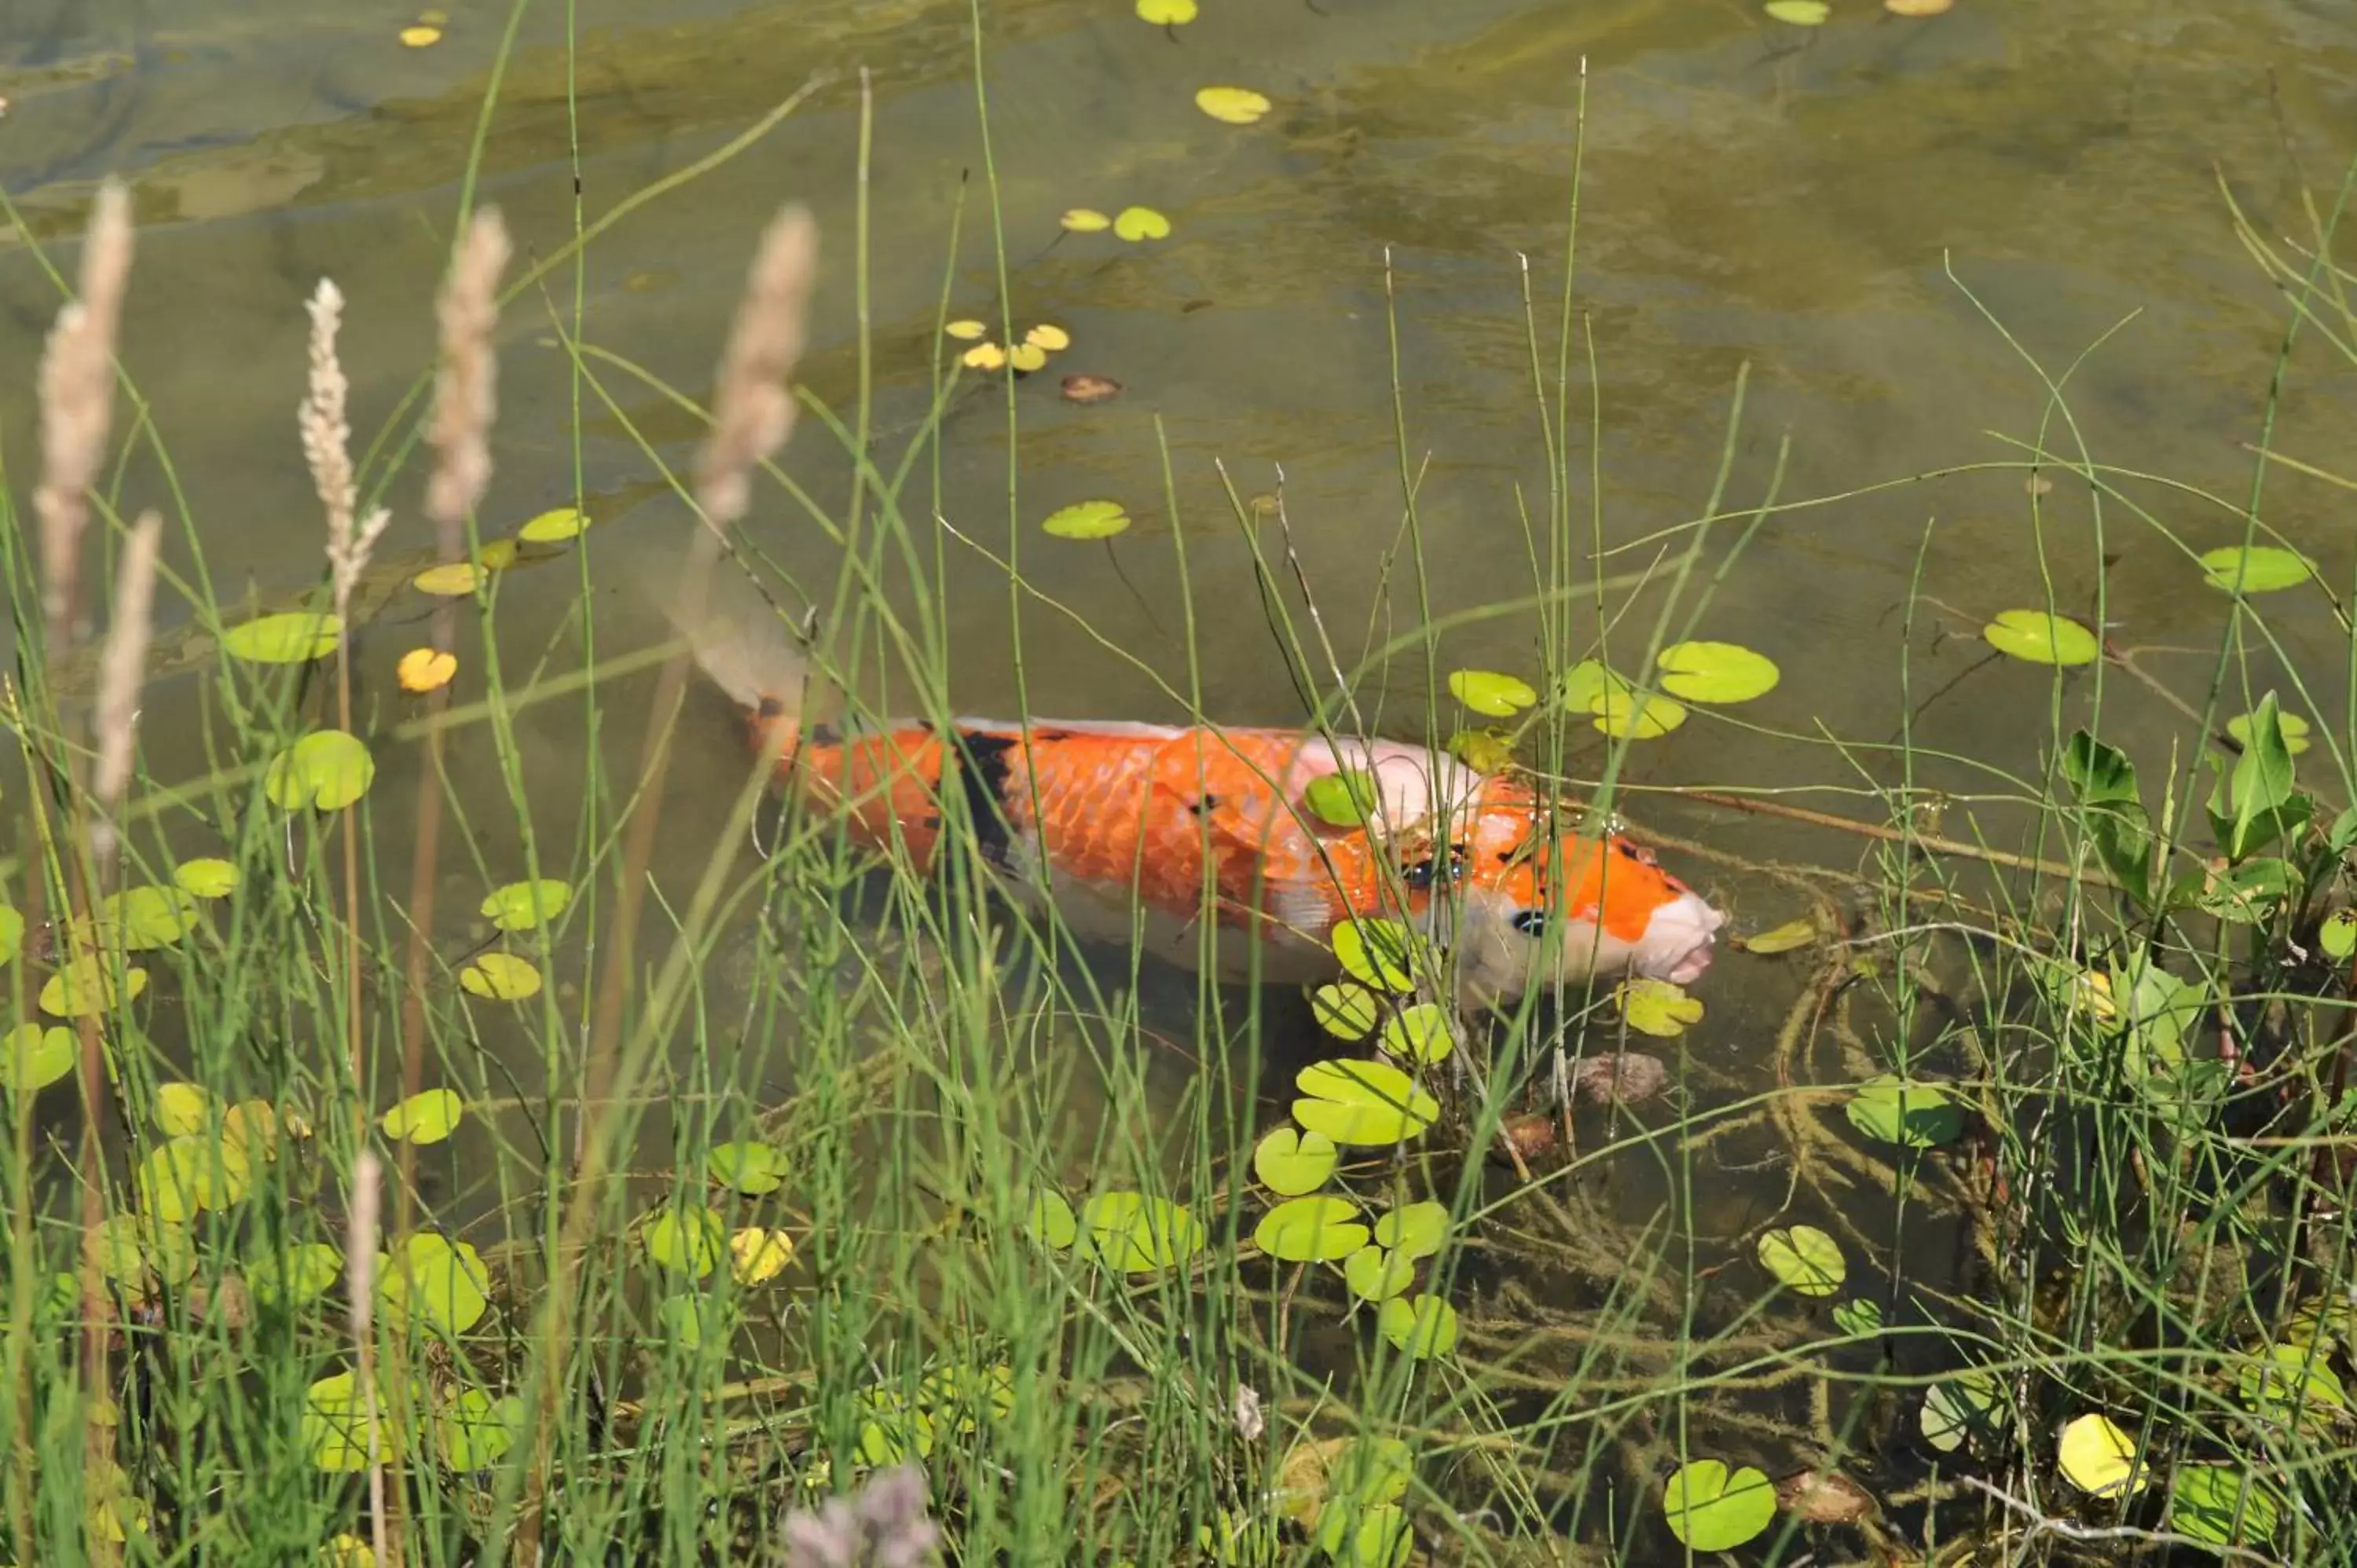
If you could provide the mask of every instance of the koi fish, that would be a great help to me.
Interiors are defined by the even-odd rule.
[[[1394,741],[1329,738],[1300,730],[1103,722],[898,721],[843,733],[812,716],[810,664],[774,616],[711,616],[682,629],[705,675],[744,708],[755,755],[772,757],[784,791],[808,808],[843,814],[854,842],[877,851],[897,847],[922,875],[942,852],[946,795],[960,795],[977,853],[1017,904],[1036,913],[1049,906],[1083,940],[1141,947],[1186,969],[1204,966],[1203,923],[1213,922],[1210,965],[1222,981],[1295,984],[1336,978],[1335,928],[1358,918],[1398,918],[1450,951],[1462,1004],[1499,1006],[1534,988],[1631,974],[1688,983],[1706,971],[1724,916],[1628,838],[1551,832],[1552,805],[1524,782],[1477,773],[1444,752]],[[1335,826],[1306,808],[1305,794],[1317,780],[1350,771],[1371,796],[1359,826]]]

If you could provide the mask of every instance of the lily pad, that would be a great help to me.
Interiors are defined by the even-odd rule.
[[[1327,1195],[1297,1197],[1279,1205],[1265,1215],[1255,1229],[1254,1240],[1262,1251],[1280,1261],[1295,1262],[1338,1262],[1365,1247],[1371,1236],[1356,1205],[1346,1198]]]
[[[1172,231],[1169,220],[1157,210],[1141,206],[1132,206],[1124,209],[1113,220],[1112,227],[1117,237],[1132,242],[1167,238]]]
[[[1033,1197],[1026,1221],[1026,1230],[1037,1240],[1052,1250],[1062,1251],[1073,1246],[1078,1237],[1078,1221],[1068,1200],[1053,1190],[1041,1190]]]
[[[1313,1132],[1305,1133],[1286,1126],[1271,1131],[1257,1143],[1254,1155],[1254,1172],[1265,1187],[1280,1197],[1292,1197],[1315,1191],[1332,1175],[1340,1160],[1337,1146],[1330,1139]]]
[[[412,578],[412,585],[422,593],[437,597],[458,597],[471,595],[491,576],[490,569],[481,563],[463,561],[438,564],[423,571]]]
[[[543,989],[543,976],[533,964],[516,956],[500,952],[485,952],[460,971],[458,980],[463,990],[488,1000],[513,1002],[530,999]]]
[[[1449,691],[1468,710],[1491,717],[1505,718],[1532,706],[1539,700],[1536,691],[1523,680],[1508,674],[1470,669],[1454,671],[1446,678]]]
[[[720,1213],[702,1206],[686,1206],[663,1209],[646,1225],[641,1239],[650,1259],[660,1267],[673,1273],[701,1278],[709,1275],[727,1253],[727,1229]]]
[[[410,1236],[402,1255],[379,1255],[378,1302],[389,1323],[402,1325],[414,1311],[419,1321],[446,1336],[462,1335],[480,1322],[488,1311],[490,1280],[479,1254],[471,1243],[452,1240],[435,1231],[420,1231]]]
[[[2072,667],[2092,662],[2100,655],[2101,646],[2094,633],[2079,623],[2039,610],[2023,608],[2002,611],[1983,629],[1984,639],[2002,653],[2029,662]]]
[[[2357,908],[2344,908],[2334,911],[2320,923],[2318,935],[2319,946],[2326,956],[2337,961],[2345,961],[2357,952]]]
[[[1679,1541],[1698,1553],[1729,1551],[1756,1538],[1772,1522],[1776,1506],[1775,1487],[1762,1471],[1749,1466],[1731,1471],[1723,1461],[1705,1458],[1689,1462],[1670,1477],[1663,1497],[1663,1509],[1669,1528]]]
[[[1439,1117],[1439,1102],[1396,1068],[1383,1062],[1336,1059],[1311,1064],[1297,1076],[1297,1085],[1307,1097],[1294,1101],[1294,1118],[1306,1129],[1321,1133],[1337,1144],[1365,1146],[1388,1146],[1421,1133]]]
[[[1380,1303],[1403,1294],[1415,1283],[1416,1260],[1400,1251],[1368,1244],[1344,1260],[1344,1282],[1352,1294],[1362,1300]]]
[[[574,891],[568,882],[546,878],[536,881],[519,881],[501,886],[485,897],[479,911],[500,930],[511,932],[532,929],[555,918],[568,906]]]
[[[153,950],[175,946],[199,922],[199,907],[194,895],[177,886],[142,886],[123,890],[102,900],[96,924],[100,946],[129,951]]]
[[[1366,1507],[1355,1512],[1340,1508],[1327,1510],[1318,1533],[1318,1545],[1329,1559],[1346,1568],[1403,1568],[1415,1543],[1405,1511],[1396,1504],[1383,1503]]]
[[[1846,1333],[1858,1337],[1867,1337],[1880,1332],[1884,1324],[1880,1305],[1871,1299],[1855,1298],[1833,1307],[1831,1315],[1835,1325]]]
[[[1075,208],[1064,211],[1060,220],[1060,226],[1071,232],[1094,232],[1103,231],[1113,226],[1114,220],[1102,211],[1086,208]]]
[[[231,657],[253,662],[285,664],[309,662],[334,651],[339,643],[342,628],[341,618],[333,613],[294,612],[264,616],[226,629],[221,636],[221,649]]]
[[[1862,1083],[1845,1108],[1850,1122],[1864,1133],[1881,1142],[1916,1149],[1931,1148],[1949,1142],[1961,1133],[1964,1123],[1963,1111],[1943,1090],[1928,1084],[1904,1083],[1894,1075],[1883,1074]]]
[[[757,1143],[732,1143],[715,1147],[707,1154],[706,1169],[712,1181],[746,1196],[758,1197],[778,1190],[783,1184],[787,1165],[785,1155],[774,1146]]]
[[[1704,1004],[1674,983],[1648,978],[1641,978],[1623,983],[1615,992],[1615,1000],[1631,1029],[1657,1037],[1675,1037],[1704,1016]]]
[[[1454,1025],[1448,1010],[1437,1004],[1420,1003],[1401,1009],[1384,1025],[1378,1044],[1386,1054],[1420,1066],[1433,1066],[1446,1060],[1455,1049]]]
[[[1392,1345],[1415,1359],[1427,1359],[1453,1352],[1458,1338],[1458,1316],[1452,1305],[1437,1295],[1424,1294],[1412,1296],[1395,1296],[1382,1303],[1378,1311],[1377,1328]]]
[[[247,1255],[243,1276],[256,1303],[292,1309],[306,1305],[325,1294],[342,1274],[343,1260],[334,1246],[321,1242],[309,1242],[289,1248],[283,1257],[276,1249],[261,1245]]]
[[[1304,789],[1304,803],[1312,817],[1330,826],[1353,829],[1364,824],[1379,800],[1374,779],[1362,770],[1344,769],[1313,779]]]
[[[1323,1031],[1344,1041],[1362,1039],[1374,1029],[1380,1015],[1380,1003],[1374,993],[1356,983],[1345,982],[1318,986],[1311,995],[1312,1015]],[[2357,929],[2357,919],[2352,920],[2352,929]]]
[[[1836,1293],[1846,1275],[1846,1264],[1838,1244],[1827,1231],[1803,1225],[1770,1230],[1761,1236],[1757,1248],[1760,1262],[1784,1285],[1805,1296],[1826,1296]]]
[[[1750,937],[1736,939],[1735,945],[1754,955],[1770,956],[1798,950],[1818,941],[1820,934],[1813,920],[1804,917],[1785,923]]]
[[[38,1001],[43,1012],[63,1018],[97,1017],[111,1012],[121,1003],[135,1000],[147,988],[146,972],[134,967],[118,972],[113,962],[98,954],[82,954],[52,973],[43,984]]]
[[[792,1261],[796,1250],[791,1235],[783,1230],[752,1227],[737,1230],[728,1238],[732,1276],[741,1286],[765,1283],[781,1273]]]
[[[2341,1379],[2330,1364],[2328,1348],[2312,1345],[2277,1344],[2269,1347],[2262,1355],[2244,1359],[2238,1377],[2238,1393],[2244,1403],[2264,1419],[2279,1424],[2296,1421],[2305,1429],[2318,1432],[2349,1411],[2348,1395]]]
[[[1593,706],[1595,728],[1614,738],[1645,739],[1657,738],[1680,727],[1687,717],[1687,711],[1680,703],[1662,694],[1620,691],[1605,693]]]
[[[1830,0],[1767,0],[1762,11],[1772,19],[1791,26],[1813,27],[1824,25],[1831,16]]]
[[[1200,1251],[1206,1238],[1201,1225],[1184,1206],[1134,1191],[1115,1191],[1095,1195],[1084,1205],[1079,1220],[1091,1251],[1114,1268],[1134,1273],[1159,1272],[1187,1262]]]
[[[564,506],[546,510],[527,521],[518,531],[517,538],[535,543],[557,543],[576,538],[589,526],[590,519],[576,507]]]
[[[2206,551],[2198,558],[2209,585],[2222,591],[2250,593],[2272,592],[2291,588],[2309,580],[2315,574],[2315,563],[2295,551],[2275,546],[2255,545],[2248,548],[2231,546]]]
[[[200,857],[182,862],[176,867],[173,875],[175,885],[187,893],[200,899],[217,899],[228,897],[238,886],[239,874],[233,863],[215,857]]]
[[[2138,1460],[2133,1441],[2128,1434],[2104,1414],[2090,1412],[2075,1417],[2063,1427],[2058,1444],[2057,1466],[2064,1479],[2082,1491],[2099,1497],[2121,1497],[2139,1491],[2150,1481],[2150,1469]]]
[[[463,1116],[463,1101],[456,1092],[445,1087],[425,1090],[391,1108],[380,1119],[380,1126],[388,1138],[421,1145],[436,1144],[448,1138]]]
[[[1129,528],[1133,521],[1120,502],[1106,499],[1092,499],[1071,504],[1049,514],[1041,524],[1043,531],[1056,537],[1077,540],[1101,540],[1117,535]]]
[[[2007,1402],[2004,1389],[1993,1373],[1975,1368],[1963,1370],[1928,1389],[1919,1416],[1919,1429],[1928,1444],[1943,1453],[1956,1451],[1969,1439],[1984,1449],[1999,1438]]]
[[[158,1128],[169,1137],[188,1135],[201,1132],[208,1123],[213,1101],[212,1095],[199,1085],[185,1082],[167,1082],[157,1086],[152,1115]]]
[[[287,810],[307,808],[332,811],[348,807],[366,793],[374,777],[374,762],[366,746],[354,736],[339,729],[308,734],[273,758],[264,777],[264,794],[274,804]]]
[[[1195,96],[1197,106],[1206,114],[1223,123],[1241,125],[1254,124],[1267,114],[1272,106],[1269,98],[1254,90],[1214,85],[1199,90]]]
[[[368,1408],[355,1372],[346,1371],[321,1378],[307,1389],[299,1427],[315,1467],[329,1473],[355,1473],[368,1469],[371,1462]],[[376,1402],[376,1440],[380,1456],[390,1456],[396,1447],[394,1429],[387,1402],[380,1396]]]
[[[1437,1254],[1451,1227],[1448,1208],[1439,1202],[1425,1200],[1393,1208],[1380,1217],[1373,1227],[1372,1239],[1378,1245],[1397,1251],[1413,1260]]]
[[[2272,1490],[2232,1465],[2183,1466],[2177,1473],[2170,1498],[2168,1517],[2170,1529],[2201,1541],[2220,1545],[2257,1545],[2272,1541],[2281,1522],[2281,1503]]]
[[[142,1210],[153,1219],[170,1223],[186,1222],[206,1207],[203,1197],[205,1186],[201,1170],[209,1153],[198,1141],[188,1138],[171,1138],[151,1149],[135,1170],[135,1187]]]
[[[1656,659],[1661,687],[1671,695],[1690,702],[1727,704],[1750,701],[1772,690],[1781,678],[1778,666],[1767,657],[1741,645],[1718,641],[1697,640],[1674,644],[1662,650]]]
[[[15,1091],[37,1091],[64,1079],[73,1071],[79,1054],[79,1041],[73,1030],[60,1026],[45,1026],[29,1021],[16,1026],[0,1038],[0,1080]]]
[[[459,1388],[435,1414],[435,1429],[446,1465],[460,1473],[489,1469],[510,1451],[522,1429],[525,1412],[522,1401],[512,1395],[496,1398],[483,1388]]]
[[[1414,990],[1413,956],[1417,949],[1414,934],[1401,922],[1382,918],[1340,921],[1333,929],[1332,940],[1337,958],[1347,974],[1377,991],[1405,993]]]

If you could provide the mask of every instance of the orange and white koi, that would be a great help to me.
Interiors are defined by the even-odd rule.
[[[1333,739],[1297,730],[1098,722],[900,721],[846,734],[802,718],[809,666],[775,618],[712,617],[684,630],[705,672],[746,709],[756,754],[773,757],[785,789],[807,807],[843,813],[855,842],[900,852],[923,874],[942,853],[947,795],[961,796],[977,852],[1016,901],[1036,911],[1049,903],[1080,938],[1119,943],[1137,935],[1145,950],[1189,969],[1204,964],[1203,921],[1214,922],[1210,964],[1226,981],[1318,982],[1340,972],[1333,944],[1337,925],[1361,918],[1400,918],[1448,950],[1462,1004],[1501,1005],[1534,988],[1631,973],[1688,983],[1706,971],[1724,916],[1628,838],[1554,832],[1552,805],[1523,781],[1475,773],[1444,752],[1393,741]],[[1373,784],[1362,824],[1338,827],[1307,809],[1304,793],[1319,779],[1349,771]]]

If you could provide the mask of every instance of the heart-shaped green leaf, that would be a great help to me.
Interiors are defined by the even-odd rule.
[[[1301,1133],[1289,1126],[1272,1130],[1257,1143],[1254,1155],[1254,1169],[1263,1185],[1280,1197],[1296,1197],[1314,1191],[1332,1175],[1340,1160],[1336,1144],[1319,1133]]]
[[[308,734],[273,758],[264,777],[264,797],[282,809],[340,810],[352,804],[366,792],[373,779],[374,763],[366,746],[354,736],[339,729]]]
[[[1358,1207],[1347,1199],[1330,1195],[1297,1197],[1281,1204],[1265,1215],[1254,1230],[1254,1243],[1265,1253],[1283,1262],[1336,1262],[1348,1257],[1368,1244],[1369,1229],[1360,1221]]]

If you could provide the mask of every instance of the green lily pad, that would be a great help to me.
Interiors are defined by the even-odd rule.
[[[1206,1239],[1202,1226],[1184,1206],[1134,1191],[1114,1191],[1095,1195],[1084,1205],[1079,1220],[1091,1252],[1115,1269],[1133,1273],[1154,1273],[1176,1267],[1195,1257]]]
[[[321,1242],[309,1242],[288,1248],[283,1257],[276,1249],[264,1245],[256,1247],[247,1256],[243,1276],[256,1303],[292,1309],[306,1305],[325,1294],[342,1274],[343,1260],[334,1246]]]
[[[2002,611],[1984,629],[1983,638],[2000,652],[2029,662],[2075,667],[2094,661],[2102,650],[2094,633],[2075,621],[2060,618],[2040,610],[2022,608]]]
[[[1859,1337],[1870,1336],[1880,1332],[1884,1324],[1880,1305],[1871,1299],[1855,1298],[1838,1305],[1831,1310],[1835,1325],[1847,1334]]]
[[[173,1138],[155,1146],[141,1161],[135,1172],[135,1187],[143,1212],[166,1223],[182,1223],[193,1218],[204,1206],[201,1196],[204,1182],[199,1170],[208,1155],[193,1139]]]
[[[1415,1359],[1427,1359],[1453,1352],[1458,1338],[1458,1317],[1453,1306],[1441,1297],[1427,1293],[1413,1296],[1395,1296],[1382,1303],[1377,1315],[1377,1328],[1393,1346]]]
[[[1259,1222],[1253,1240],[1262,1251],[1274,1258],[1291,1262],[1337,1262],[1365,1247],[1371,1236],[1356,1205],[1342,1197],[1328,1195],[1295,1198],[1273,1208]]]
[[[1821,934],[1813,919],[1803,917],[1749,937],[1736,939],[1736,944],[1745,951],[1759,956],[1770,956],[1794,950],[1811,945],[1819,940]]]
[[[1318,986],[1311,995],[1313,1016],[1323,1030],[1338,1038],[1348,1041],[1361,1039],[1372,1031],[1378,1022],[1380,1004],[1376,994],[1364,986],[1349,981]]]
[[[1718,641],[1695,640],[1674,644],[1662,650],[1657,658],[1661,687],[1673,696],[1690,702],[1727,704],[1750,701],[1772,690],[1781,678],[1778,666],[1767,657],[1741,645]]]
[[[479,911],[499,929],[511,932],[531,929],[554,919],[568,906],[574,891],[569,884],[555,879],[511,882],[494,890],[483,899]]]
[[[2173,1530],[2201,1541],[2219,1545],[2263,1545],[2273,1539],[2281,1522],[2281,1503],[2272,1490],[2231,1465],[2193,1465],[2179,1469],[2169,1501],[2169,1524]]]
[[[1340,1162],[1336,1144],[1318,1133],[1300,1133],[1288,1126],[1269,1132],[1256,1144],[1254,1155],[1254,1171],[1264,1186],[1281,1197],[1296,1197],[1314,1191],[1330,1176]]]
[[[1304,790],[1304,804],[1312,816],[1329,826],[1352,829],[1365,823],[1379,800],[1373,777],[1362,770],[1344,769],[1313,779]]]
[[[308,734],[273,758],[264,777],[264,794],[274,804],[287,810],[308,808],[334,811],[350,806],[366,792],[373,779],[374,763],[366,746],[353,736],[338,729]]]
[[[1682,703],[1658,693],[1621,692],[1607,692],[1593,706],[1593,727],[1614,738],[1650,739],[1667,735],[1683,725],[1689,712]]]
[[[2327,917],[2319,926],[2318,939],[2319,947],[2326,956],[2337,961],[2348,961],[2357,950],[2357,908],[2343,907]]]
[[[339,642],[342,627],[341,618],[331,613],[294,612],[264,616],[226,629],[221,637],[221,649],[231,657],[254,662],[285,664],[307,662],[335,651]]]
[[[1766,0],[1762,11],[1772,19],[1790,26],[1813,27],[1824,25],[1831,16],[1830,0]]]
[[[510,1451],[522,1427],[525,1412],[522,1402],[515,1396],[495,1397],[484,1389],[468,1387],[458,1389],[435,1414],[435,1429],[446,1464],[453,1470],[463,1473],[490,1468]]]
[[[734,1329],[728,1305],[713,1294],[691,1292],[665,1296],[657,1306],[659,1322],[671,1343],[692,1353],[708,1340],[724,1343]]]
[[[1413,933],[1400,921],[1380,918],[1339,921],[1333,929],[1332,940],[1336,957],[1348,975],[1380,992],[1405,993],[1414,990],[1414,958],[1417,946]]]
[[[378,1302],[389,1324],[402,1325],[414,1308],[419,1320],[445,1336],[462,1335],[480,1322],[488,1310],[490,1280],[481,1258],[472,1243],[452,1241],[436,1231],[413,1233],[401,1258],[379,1255]]]
[[[1834,1295],[1846,1276],[1846,1264],[1838,1244],[1831,1235],[1816,1228],[1803,1225],[1770,1230],[1762,1235],[1756,1248],[1761,1263],[1783,1284],[1803,1295],[1817,1296]]]
[[[1623,1017],[1631,1028],[1654,1037],[1675,1037],[1704,1015],[1704,1004],[1675,983],[1662,980],[1641,978],[1623,983],[1614,993]]]
[[[38,997],[40,1009],[55,1016],[71,1018],[101,1016],[114,1010],[118,1004],[136,999],[146,989],[147,976],[144,969],[129,968],[117,972],[114,963],[98,954],[82,954],[52,973],[44,983]]]
[[[2297,552],[2276,546],[2255,545],[2248,548],[2226,546],[2205,552],[2198,558],[2209,585],[2222,591],[2234,591],[2239,584],[2241,593],[2270,592],[2291,588],[2309,580],[2315,575],[2315,564]]]
[[[1426,1200],[1406,1204],[1385,1212],[1375,1223],[1372,1233],[1375,1243],[1397,1251],[1415,1260],[1437,1254],[1445,1241],[1451,1225],[1448,1207],[1438,1202]]]
[[[1534,705],[1539,693],[1525,682],[1511,675],[1480,670],[1458,670],[1447,676],[1448,689],[1468,710],[1491,717],[1504,718]]]
[[[0,1076],[11,1091],[37,1091],[68,1077],[74,1069],[79,1055],[79,1041],[73,1030],[60,1026],[45,1026],[28,1022],[17,1026],[0,1037]]]
[[[1862,1083],[1845,1107],[1849,1121],[1864,1133],[1878,1141],[1915,1149],[1926,1149],[1950,1142],[1964,1130],[1963,1110],[1942,1090],[1929,1084],[1905,1083],[1893,1075],[1882,1074]]]
[[[1670,1477],[1663,1497],[1664,1516],[1674,1537],[1696,1552],[1727,1552],[1762,1534],[1772,1520],[1776,1506],[1774,1487],[1763,1472],[1749,1466],[1731,1471],[1724,1462],[1714,1459],[1697,1459],[1684,1466]]]
[[[755,1143],[733,1143],[714,1147],[707,1155],[706,1169],[712,1181],[746,1196],[758,1197],[778,1190],[783,1184],[787,1163],[783,1152],[770,1145]]]
[[[1078,1221],[1069,1202],[1059,1192],[1044,1188],[1033,1196],[1026,1222],[1026,1229],[1034,1239],[1052,1250],[1062,1251],[1073,1247],[1078,1236]]]
[[[307,1389],[300,1424],[305,1444],[316,1468],[331,1473],[356,1473],[368,1469],[371,1462],[367,1407],[355,1372],[346,1371],[321,1378]],[[376,1400],[377,1443],[380,1455],[390,1457],[395,1447],[393,1425],[386,1400]]]
[[[1403,1008],[1385,1024],[1378,1042],[1386,1054],[1420,1066],[1434,1066],[1447,1059],[1456,1047],[1453,1019],[1448,1010],[1437,1004],[1420,1003]]]
[[[1044,532],[1057,537],[1076,540],[1098,540],[1110,538],[1129,529],[1133,520],[1119,501],[1094,499],[1071,504],[1053,512],[1040,524]]]
[[[1344,1568],[1399,1568],[1406,1563],[1414,1548],[1414,1538],[1405,1513],[1397,1504],[1384,1503],[1369,1506],[1356,1511],[1340,1508],[1329,1509],[1322,1514],[1317,1538],[1318,1547],[1329,1558]]]
[[[2350,1409],[2346,1390],[2322,1347],[2276,1343],[2260,1356],[2244,1359],[2237,1379],[2240,1400],[2262,1418],[2279,1424],[2296,1420],[2305,1429],[2319,1432]]]
[[[380,1126],[388,1138],[423,1145],[436,1144],[449,1137],[463,1116],[463,1102],[457,1093],[444,1087],[423,1091],[389,1109],[380,1119]]]
[[[1616,693],[1625,694],[1630,689],[1626,680],[1596,659],[1579,660],[1558,678],[1555,686],[1555,700],[1565,708],[1574,712],[1593,714],[1609,695]]]
[[[180,863],[174,870],[174,882],[182,890],[198,898],[216,899],[227,897],[238,886],[239,875],[233,863],[216,857],[199,857]]]
[[[1345,1283],[1354,1295],[1363,1300],[1379,1303],[1394,1298],[1407,1290],[1415,1281],[1416,1259],[1403,1252],[1371,1244],[1348,1256],[1344,1264]]]
[[[670,1272],[702,1278],[710,1274],[727,1255],[727,1230],[722,1215],[712,1209],[697,1206],[665,1208],[646,1224],[642,1238],[648,1255],[656,1265]]]
[[[495,951],[482,953],[458,972],[459,986],[472,994],[490,1000],[513,1002],[526,1000],[541,992],[544,983],[540,971],[529,961],[511,954]]]
[[[0,965],[13,961],[21,950],[27,921],[22,913],[10,906],[0,904]]]
[[[1416,1087],[1404,1071],[1384,1062],[1338,1059],[1311,1064],[1297,1076],[1297,1085],[1307,1097],[1294,1101],[1294,1118],[1306,1129],[1324,1134],[1337,1144],[1364,1146],[1389,1146],[1424,1131],[1439,1116],[1438,1103],[1430,1093]]]
[[[590,524],[590,519],[576,508],[566,506],[553,509],[533,517],[519,528],[517,538],[533,543],[554,543],[565,542],[578,536]]]
[[[175,946],[197,925],[200,916],[195,896],[177,886],[141,886],[118,892],[102,901],[96,925],[101,946],[132,951],[152,950]]]
[[[1968,1369],[1930,1387],[1919,1415],[1919,1428],[1927,1444],[1942,1453],[1953,1452],[1969,1440],[1984,1449],[2000,1437],[2007,1402],[2003,1388],[1995,1375],[1982,1369]]]

